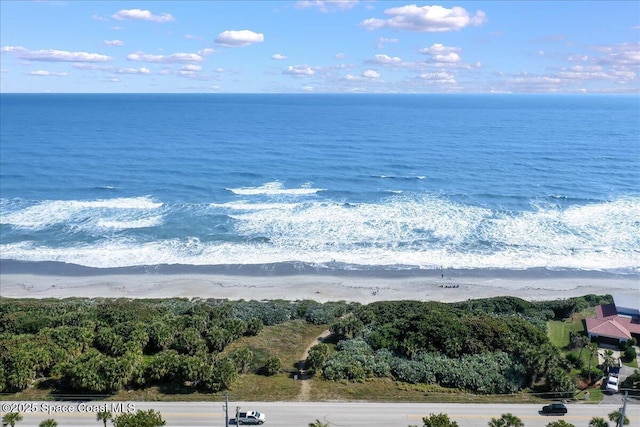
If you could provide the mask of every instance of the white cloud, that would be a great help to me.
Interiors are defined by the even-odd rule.
[[[46,50],[31,51],[21,46],[5,46],[0,49],[0,52],[14,55],[21,59],[34,61],[57,62],[106,62],[112,60],[112,58],[102,54],[82,52],[72,52],[52,49]]]
[[[211,55],[215,53],[215,50],[211,48],[206,48],[198,51],[196,52],[200,55]]]
[[[315,8],[325,13],[335,10],[348,10],[352,8],[357,4],[359,0],[298,0],[295,5],[296,8]]]
[[[132,61],[136,61],[154,63],[191,63],[204,61],[203,60],[202,56],[197,54],[191,53],[177,53],[169,55],[160,55],[146,54],[142,52],[138,52],[127,55],[127,60]]]
[[[627,43],[611,46],[601,46],[593,48],[595,50],[606,54],[602,57],[597,59],[597,62],[601,64],[615,66],[636,66],[640,65],[640,42],[638,43]]]
[[[92,14],[92,19],[97,21],[101,21],[103,22],[108,21],[108,18],[104,17],[94,14],[93,16]]]
[[[432,58],[433,62],[440,63],[446,63],[450,64],[459,63],[461,60],[460,56],[457,53],[453,52],[449,52],[449,53],[433,55]]]
[[[278,53],[273,55],[272,55],[271,59],[276,60],[283,60],[287,59],[287,56]]]
[[[260,33],[256,33],[249,30],[241,30],[237,31],[233,30],[228,30],[221,33],[216,37],[215,42],[217,44],[228,47],[241,47],[256,43],[260,43],[264,41],[264,35]]]
[[[432,84],[455,84],[456,82],[453,74],[446,72],[438,72],[434,73],[428,73],[420,74],[419,78],[428,82]]]
[[[417,5],[414,4],[405,6],[392,8],[385,10],[384,14],[390,17],[386,19],[370,18],[358,24],[368,30],[373,30],[383,28],[420,32],[444,32],[461,29],[468,26],[477,26],[486,22],[486,17],[484,11],[477,11],[475,15],[471,16],[464,8],[456,7],[449,9],[439,5],[418,7]]]
[[[334,55],[334,59],[343,60],[341,59],[346,59],[347,55],[343,53],[339,53]]]
[[[566,60],[571,63],[575,63],[579,64],[568,69],[564,69],[556,75],[563,78],[569,79],[573,82],[594,81],[614,81],[620,85],[635,85],[635,92],[640,91],[638,84],[640,77],[638,71],[640,67],[640,42],[636,43],[625,43],[614,45],[608,45],[592,46],[588,49],[596,53],[592,55],[579,54],[566,56]],[[514,80],[513,82],[520,84],[522,81]]]
[[[111,66],[104,65],[93,63],[75,63],[71,64],[71,66],[76,69],[82,70],[101,71],[108,71],[113,69],[113,67]]]
[[[424,48],[419,50],[419,52],[425,54],[434,55],[443,54],[451,52],[458,52],[462,50],[460,48],[454,47],[445,46],[442,44],[436,43],[428,48]]]
[[[202,71],[202,67],[198,65],[192,64],[187,64],[189,65],[185,65],[178,71],[178,75],[182,76],[191,77],[195,77],[198,73]]]
[[[133,9],[123,9],[111,16],[117,20],[122,20],[129,19],[150,21],[154,22],[163,23],[175,21],[175,19],[172,15],[167,13],[163,13],[160,15],[156,15],[152,14],[149,10]]]
[[[315,74],[315,71],[308,65],[298,65],[296,66],[289,66],[281,73],[285,74],[299,76],[310,76]]]
[[[438,43],[436,43],[427,48],[420,49],[419,52],[431,56],[429,60],[426,63],[433,66],[440,67],[444,67],[468,69],[479,68],[481,67],[481,63],[472,64],[464,63],[461,57],[457,52],[461,52],[463,50],[458,47],[448,46]]]
[[[59,77],[68,75],[68,73],[64,72],[53,72],[42,70],[38,70],[36,71],[32,71],[28,74],[30,75],[39,76],[54,76]]]
[[[505,83],[508,88],[515,88],[518,92],[541,93],[549,93],[566,91],[567,87],[566,85],[567,81],[557,77],[540,75],[531,75],[524,73],[514,78],[507,79]]]
[[[571,55],[566,58],[568,62],[574,62],[578,61],[579,62],[586,62],[590,60],[589,56],[585,55]]]
[[[398,43],[399,40],[396,38],[389,38],[382,37],[378,38],[376,47],[377,49],[381,49],[385,47],[383,46],[388,43]]]
[[[151,74],[151,70],[150,69],[145,67],[140,67],[142,68],[119,68],[112,71],[116,74],[141,74],[146,75]]]
[[[101,43],[104,45],[107,46],[124,46],[124,42],[116,39],[117,40],[105,40]]]
[[[373,59],[367,60],[366,62],[368,63],[386,65],[401,65],[402,61],[401,58],[397,57],[391,57],[385,54],[376,54]]]
[[[380,74],[377,71],[369,69],[367,70],[365,70],[362,74],[363,77],[371,79],[378,79],[380,78]]]
[[[202,67],[198,65],[192,64],[188,64],[190,65],[186,65],[181,68],[182,71],[194,72],[198,72],[202,71]]]

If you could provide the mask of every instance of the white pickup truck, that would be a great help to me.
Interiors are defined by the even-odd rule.
[[[606,391],[612,394],[617,393],[619,390],[619,379],[617,375],[610,374],[607,379],[606,387]]]

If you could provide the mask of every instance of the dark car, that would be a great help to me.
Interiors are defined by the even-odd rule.
[[[567,413],[567,409],[565,405],[560,403],[552,403],[554,404],[547,405],[542,408],[541,413],[544,415],[563,415]]]

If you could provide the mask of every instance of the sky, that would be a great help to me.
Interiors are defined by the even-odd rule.
[[[352,0],[248,1],[25,1],[1,0],[0,5],[0,92],[8,93],[382,93],[640,93],[640,1],[399,1]]]

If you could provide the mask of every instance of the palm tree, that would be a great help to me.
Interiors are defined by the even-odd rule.
[[[14,427],[16,423],[22,421],[23,419],[22,415],[21,415],[17,412],[10,412],[6,414],[5,414],[2,419],[3,423],[7,423],[9,426]]]
[[[589,352],[589,362],[588,366],[589,374],[589,382],[590,384],[592,380],[591,373],[592,375],[591,369],[592,359],[594,354],[597,354],[598,346],[596,343],[590,343],[586,346]]]
[[[457,422],[449,419],[448,415],[443,413],[437,414],[432,413],[428,416],[423,417],[423,427],[459,427]]]
[[[528,359],[529,376],[530,380],[529,387],[533,387],[539,376],[545,372],[547,364],[547,355],[539,348],[535,347],[531,347],[526,351],[527,361]]]
[[[556,420],[558,421],[554,421],[547,424],[547,427],[574,427],[576,426],[563,420]]]
[[[516,416],[510,413],[502,414],[501,418],[492,418],[488,425],[490,427],[524,427],[524,422]]]
[[[584,349],[589,343],[589,338],[586,336],[582,335],[576,340],[577,342],[576,343],[580,348],[578,356],[578,359],[582,358],[581,357],[582,352]]]
[[[609,368],[615,366],[615,361],[614,354],[612,350],[605,350],[604,354],[603,355],[603,369],[608,372]]]
[[[56,421],[53,419],[49,418],[42,421],[39,425],[39,427],[57,427],[58,425],[57,421]]]
[[[96,418],[97,421],[101,421],[104,423],[104,427],[107,427],[107,421],[112,419],[113,417],[111,412],[109,411],[102,411],[97,413]]]
[[[609,427],[608,423],[604,418],[600,417],[593,417],[589,423],[588,427]]]
[[[309,427],[328,427],[331,425],[328,423],[324,423],[322,422],[318,419],[317,419],[313,422],[308,424]]]
[[[629,419],[625,415],[623,423],[619,422],[621,421],[622,414],[619,410],[609,413],[608,416],[609,420],[615,422],[616,426],[616,427],[620,427],[622,425],[627,425],[630,423]]]

